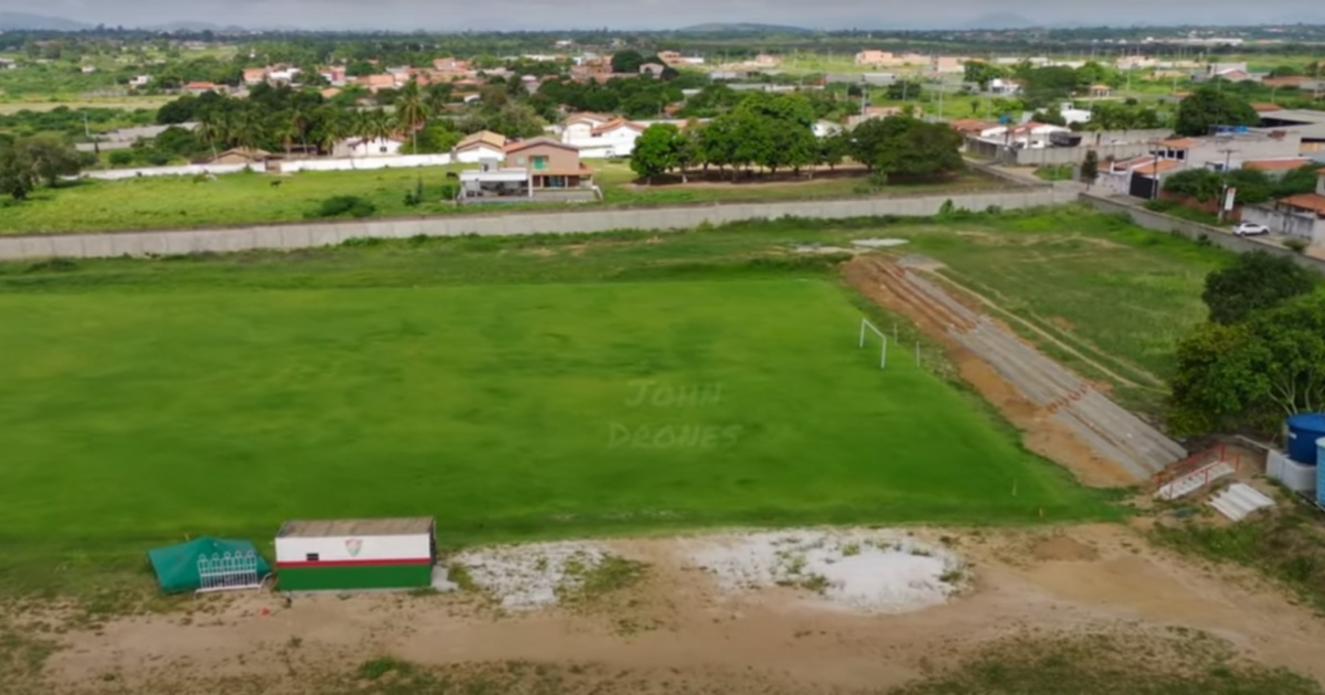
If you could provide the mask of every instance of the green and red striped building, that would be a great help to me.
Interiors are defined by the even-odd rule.
[[[305,521],[289,521],[282,526],[275,540],[278,589],[282,591],[303,591],[418,588],[431,586],[433,568],[436,562],[435,523],[432,518],[412,518]]]

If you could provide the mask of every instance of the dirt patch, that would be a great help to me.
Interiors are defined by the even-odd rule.
[[[1107,635],[1122,645],[1169,627],[1216,636],[1231,655],[1325,679],[1318,646],[1325,642],[1325,621],[1290,603],[1280,591],[1211,570],[1148,544],[1141,535],[1123,526],[1091,525],[1047,530],[983,529],[839,530],[831,534],[899,538],[960,557],[969,571],[965,589],[941,603],[895,615],[844,609],[824,601],[815,588],[778,584],[732,591],[694,561],[696,548],[739,536],[628,539],[594,542],[605,554],[647,562],[648,578],[597,598],[517,612],[476,611],[473,594],[378,594],[297,596],[290,605],[271,593],[199,598],[216,609],[192,617],[156,614],[112,620],[95,629],[55,628],[49,637],[58,643],[39,676],[7,682],[8,692],[102,693],[153,692],[327,693],[354,692],[649,693],[876,693],[937,677],[962,677],[963,666],[1006,641],[1051,635],[1055,641]],[[39,617],[46,608],[32,603],[25,614]]]
[[[1023,443],[1028,449],[1061,465],[1072,473],[1082,484],[1092,487],[1122,487],[1134,484],[1134,477],[1116,463],[1098,454],[1083,442],[1067,427],[1054,419],[1054,413],[1034,403],[982,358],[952,339],[945,325],[892,292],[879,278],[874,259],[862,257],[844,265],[844,273],[849,284],[864,296],[890,311],[906,316],[923,332],[941,345],[963,381],[970,385],[1023,433]]]
[[[1099,558],[1099,552],[1093,547],[1083,542],[1065,535],[1057,535],[1039,541],[1032,546],[1031,553],[1034,559],[1041,561],[1090,561]]]

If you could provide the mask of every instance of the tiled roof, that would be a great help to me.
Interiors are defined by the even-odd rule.
[[[1312,162],[1312,160],[1304,158],[1295,158],[1292,159],[1258,160],[1246,161],[1243,165],[1244,168],[1262,171],[1285,171],[1299,168]]]
[[[1325,217],[1325,196],[1312,193],[1294,195],[1280,200],[1279,203],[1288,206],[1313,212],[1319,216]]]

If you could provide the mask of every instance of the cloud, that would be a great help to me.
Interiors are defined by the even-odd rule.
[[[962,26],[989,14],[1017,14],[1041,24],[1249,23],[1322,20],[1325,10],[1297,0],[1263,0],[1255,4],[1228,0],[1171,0],[1163,4],[1145,0],[1117,0],[1107,3],[1066,0],[931,0],[920,4],[909,0],[817,0],[632,0],[628,2],[605,2],[598,0],[228,0],[45,0],[37,6],[30,0],[0,0],[0,10],[36,12],[107,25],[146,26],[182,21],[261,27],[279,26],[308,29],[477,30],[495,29],[522,30],[585,28],[644,29],[675,28],[698,22],[732,21],[792,24],[816,28],[901,28]]]

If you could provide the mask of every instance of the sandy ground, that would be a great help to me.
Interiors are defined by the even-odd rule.
[[[962,589],[943,603],[891,615],[852,610],[802,586],[732,589],[695,562],[695,546],[709,537],[602,541],[607,552],[648,564],[638,583],[573,605],[512,613],[473,593],[428,595],[384,594],[304,596],[289,603],[271,593],[203,597],[188,611],[117,619],[98,628],[64,633],[33,692],[217,692],[218,683],[245,683],[259,692],[325,692],[321,679],[350,673],[366,660],[389,655],[425,666],[456,667],[524,661],[561,668],[572,664],[576,680],[559,683],[556,692],[872,693],[932,673],[991,641],[1035,631],[1113,631],[1127,635],[1179,626],[1210,632],[1250,658],[1325,681],[1325,620],[1291,604],[1283,594],[1245,573],[1217,574],[1147,544],[1139,534],[1125,526],[1090,525],[1038,530],[970,530],[920,529],[895,531],[918,542],[941,546],[963,560],[966,574]],[[27,618],[42,617],[35,607]]]

